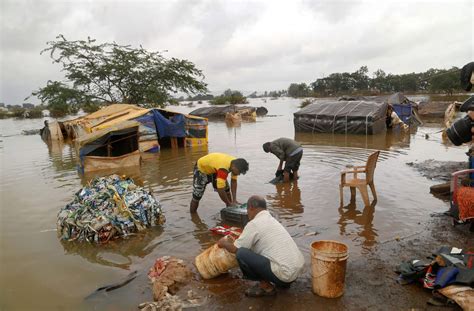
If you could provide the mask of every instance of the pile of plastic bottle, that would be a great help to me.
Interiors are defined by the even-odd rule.
[[[105,243],[113,239],[126,236],[143,230],[149,227],[163,224],[165,220],[160,203],[156,200],[150,192],[135,184],[131,178],[123,178],[118,175],[96,178],[76,193],[73,201],[60,210],[57,217],[57,229],[58,235],[61,239],[71,241],[86,241],[92,243]]]

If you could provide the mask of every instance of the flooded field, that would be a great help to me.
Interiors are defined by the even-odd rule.
[[[223,206],[217,195],[209,186],[199,206],[198,217],[191,217],[189,209],[192,187],[192,169],[196,160],[209,152],[224,152],[247,159],[250,164],[249,172],[239,178],[238,199],[243,203],[252,193],[266,197],[271,212],[289,231],[305,255],[306,264],[301,283],[310,280],[310,243],[317,239],[333,239],[346,243],[350,250],[350,260],[357,260],[371,253],[376,246],[389,240],[413,234],[432,212],[444,212],[448,205],[429,194],[429,186],[436,183],[423,177],[405,163],[430,159],[446,161],[466,161],[465,147],[448,147],[441,142],[441,134],[431,134],[427,140],[425,134],[439,131],[439,125],[422,126],[408,134],[396,132],[373,136],[360,136],[294,133],[293,112],[298,111],[299,100],[288,99],[268,100],[254,99],[251,105],[267,107],[270,116],[257,119],[256,123],[244,123],[238,128],[228,128],[224,122],[210,121],[209,126],[209,147],[163,151],[158,154],[147,154],[140,169],[118,172],[130,175],[150,189],[163,206],[167,221],[164,226],[130,238],[100,247],[92,245],[61,243],[56,236],[56,216],[59,209],[69,202],[77,190],[93,176],[78,176],[74,151],[68,144],[47,146],[38,135],[21,135],[22,131],[42,127],[43,120],[0,120],[0,184],[1,220],[0,272],[1,278],[0,309],[87,309],[132,310],[142,301],[151,300],[151,291],[147,284],[146,272],[158,256],[171,255],[182,258],[191,264],[200,252],[215,242],[220,237],[211,234],[208,229],[221,223],[219,211]],[[363,163],[372,150],[382,150],[375,173],[375,181],[378,197],[375,207],[364,208],[359,193],[355,205],[339,208],[339,171],[349,164]],[[297,139],[304,147],[299,182],[289,185],[273,185],[268,183],[273,177],[278,164],[277,157],[263,152],[261,145],[265,142],[283,136]],[[229,305],[236,309],[249,304],[244,300],[241,285],[236,285],[235,276],[225,276],[208,282],[197,280],[205,289],[204,293],[211,296],[206,309],[222,309]],[[103,296],[88,300],[83,299],[101,285],[115,282],[134,270],[139,270],[139,277],[127,286]],[[309,292],[309,286],[301,285],[290,294],[297,295],[299,290]],[[200,106],[193,107],[170,107],[183,112],[188,112]],[[345,190],[345,202],[349,205],[349,190]]]

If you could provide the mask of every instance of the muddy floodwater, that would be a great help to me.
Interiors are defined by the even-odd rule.
[[[224,122],[209,121],[209,145],[204,148],[191,148],[175,150],[163,150],[159,153],[145,155],[141,168],[118,172],[129,175],[149,189],[162,204],[167,221],[163,227],[152,229],[126,240],[115,241],[103,246],[59,242],[55,231],[57,213],[92,176],[80,176],[76,169],[76,158],[73,148],[67,144],[46,145],[38,135],[21,135],[22,131],[40,128],[44,120],[0,120],[0,222],[0,288],[0,310],[67,310],[78,309],[133,310],[141,302],[153,299],[145,274],[157,257],[171,255],[181,258],[192,265],[195,256],[219,239],[208,230],[221,223],[219,210],[224,206],[209,186],[199,206],[198,217],[190,217],[189,210],[192,187],[192,168],[197,159],[210,152],[223,152],[247,159],[250,164],[248,173],[238,178],[238,200],[244,202],[252,193],[266,197],[270,211],[289,231],[305,256],[305,270],[298,287],[282,294],[293,297],[310,291],[311,268],[310,243],[318,239],[338,240],[349,245],[349,261],[364,258],[378,245],[395,238],[413,234],[432,213],[446,211],[448,204],[433,197],[429,192],[429,186],[436,183],[425,178],[405,163],[430,159],[445,161],[466,161],[465,147],[448,147],[442,143],[441,134],[431,134],[427,140],[424,134],[438,132],[439,125],[424,125],[406,134],[395,132],[372,136],[313,134],[294,133],[293,112],[297,111],[301,100],[285,99],[272,100],[252,99],[251,105],[267,107],[269,114],[253,123],[244,123],[238,128],[228,128]],[[378,203],[373,207],[364,208],[359,192],[355,204],[348,206],[350,193],[345,189],[345,208],[339,208],[339,188],[340,172],[346,165],[362,163],[375,149],[382,150],[375,174]],[[273,185],[268,183],[273,177],[278,164],[277,158],[262,151],[262,143],[279,137],[293,137],[304,146],[299,182],[289,185]],[[246,309],[253,302],[243,296],[243,287],[236,281],[238,272],[209,281],[196,279],[202,294],[209,298],[203,309]],[[100,286],[118,281],[136,269],[140,276],[128,285],[113,292],[87,300],[83,299]],[[188,112],[201,106],[197,104],[193,108],[181,106],[174,110]],[[311,309],[311,295],[304,302]]]

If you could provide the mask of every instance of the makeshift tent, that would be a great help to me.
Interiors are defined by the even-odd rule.
[[[154,109],[153,113],[160,143],[165,145],[168,144],[172,147],[196,146],[201,145],[207,145],[208,137],[208,133],[207,129],[208,125],[208,120],[205,118],[189,115],[185,115],[165,109]]]
[[[384,102],[392,105],[394,110],[403,122],[407,124],[413,123],[418,124],[423,124],[423,123],[418,113],[418,105],[414,102],[405,96],[400,92],[398,92],[388,96],[342,96],[337,100],[344,101],[365,101]]]
[[[416,123],[422,124],[421,120],[417,113],[417,105],[401,93],[399,91],[388,97],[387,102],[388,104],[392,105],[394,110],[403,122],[407,124],[410,124],[412,120],[418,122]]]
[[[48,141],[61,141],[63,140],[63,136],[60,123],[56,121],[50,122],[45,121],[45,127],[39,131],[43,140]]]
[[[251,115],[254,111],[257,116],[263,116],[267,114],[268,110],[264,107],[259,107],[241,106],[230,105],[226,106],[218,106],[204,107],[194,110],[189,114],[191,115],[209,118],[216,118],[225,119],[226,113],[230,113],[238,111],[243,111],[248,110]]]
[[[123,104],[112,104],[114,105],[107,106],[93,113],[71,120],[62,122],[69,137],[73,139],[79,138],[85,134],[104,129],[115,125],[121,122],[134,119],[145,114],[150,110],[133,105]]]
[[[318,101],[303,108],[294,114],[294,124],[296,132],[336,133],[353,134],[364,134],[368,135],[377,134],[384,131],[386,127],[385,122],[386,117],[387,103],[364,101],[347,101],[326,100],[322,101]]]
[[[140,165],[140,154],[138,150],[138,131],[139,123],[135,121],[125,121],[111,127],[85,135],[76,140],[76,147],[79,153],[81,168],[82,172],[87,172],[101,169]]]
[[[208,139],[208,119],[199,117],[187,115],[163,109],[145,109],[133,105],[121,104],[114,104],[101,109],[94,113],[61,123],[57,128],[60,135],[62,129],[65,136],[74,140],[79,147],[77,149],[81,159],[81,166],[84,171],[88,170],[85,166],[103,167],[116,164],[108,160],[115,160],[123,166],[136,165],[140,160],[139,152],[157,152],[162,147],[168,147],[175,148],[187,146],[207,145]],[[42,132],[49,132],[48,125]],[[114,145],[120,140],[120,145]],[[130,138],[124,138],[129,134]]]

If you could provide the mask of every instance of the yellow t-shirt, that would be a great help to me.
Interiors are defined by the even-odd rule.
[[[207,175],[213,174],[217,174],[217,179],[216,183],[218,188],[225,188],[226,184],[226,180],[230,170],[232,160],[236,159],[236,158],[227,154],[221,153],[212,153],[200,158],[197,162],[197,166],[199,171]],[[237,175],[232,175],[231,179],[237,180]]]

